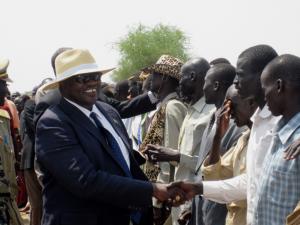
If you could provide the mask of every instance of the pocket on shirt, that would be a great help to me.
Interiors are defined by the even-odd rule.
[[[267,192],[269,200],[274,206],[287,207],[292,207],[294,203],[293,203],[288,199],[291,199],[291,194],[290,185],[291,185],[296,182],[297,177],[297,173],[293,172],[287,172],[279,170],[274,170],[271,175],[269,179],[270,179],[270,183],[268,185],[268,192]]]

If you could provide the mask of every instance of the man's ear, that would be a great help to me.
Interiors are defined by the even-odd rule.
[[[191,81],[196,81],[196,75],[194,71],[193,71],[190,73]]]
[[[218,91],[220,87],[220,85],[219,81],[215,81],[214,84],[213,90],[216,91]]]
[[[281,79],[277,79],[276,82],[277,88],[276,86],[277,90],[277,93],[280,93],[284,91],[284,81]]]

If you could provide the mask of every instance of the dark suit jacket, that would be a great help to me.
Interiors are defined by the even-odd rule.
[[[156,104],[152,103],[151,102],[149,98],[147,93],[141,95],[139,95],[134,98],[130,100],[124,101],[119,101],[115,99],[107,97],[104,95],[99,97],[101,101],[106,103],[114,107],[119,113],[122,119],[127,118],[133,117],[141,114],[149,112],[156,109]]]
[[[34,114],[35,104],[34,100],[30,99],[25,103],[25,104],[23,112],[21,113],[20,120],[20,130],[22,141],[21,162],[21,168],[24,169],[33,169],[34,167],[34,160],[35,154],[34,150],[35,134],[35,129],[33,120]]]
[[[37,124],[36,147],[36,151],[37,161],[43,175],[42,181],[43,187],[43,205],[44,209],[42,223],[44,225],[57,225],[61,224],[84,225],[129,225],[129,216],[132,210],[142,210],[143,214],[142,224],[152,224],[151,216],[150,212],[152,203],[152,184],[147,181],[145,176],[138,166],[133,156],[128,135],[119,115],[114,109],[105,103],[97,102],[96,105],[112,125],[124,142],[129,152],[131,166],[130,170],[134,179],[126,177],[125,173],[111,152],[110,148],[104,140],[100,138],[100,132],[92,122],[81,111],[71,104],[63,99],[58,105],[50,108],[44,113]]]
[[[147,94],[147,93],[140,95],[130,100],[124,101],[119,101],[115,99],[107,97],[103,94],[99,96],[99,100],[106,103],[110,105],[116,109],[120,115],[122,119],[127,118],[133,117],[153,110],[156,108],[156,104],[152,103],[149,98]],[[38,120],[44,112],[49,106],[58,104],[61,98],[61,96],[57,88],[54,90],[50,91],[44,96],[43,96],[37,104],[35,110],[34,122],[36,124]]]

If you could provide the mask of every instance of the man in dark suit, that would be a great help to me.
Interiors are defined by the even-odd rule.
[[[157,100],[151,92],[145,93],[134,98],[130,100],[122,101],[112,98],[108,97],[103,94],[100,89],[98,92],[98,100],[106,103],[112,106],[117,110],[121,117],[123,119],[132,117],[149,112],[156,109]],[[44,112],[49,106],[59,104],[61,97],[59,90],[55,89],[54,90],[50,90],[46,93],[41,94],[39,89],[37,94],[34,121],[35,125],[38,120]],[[71,50],[72,48],[67,47],[58,48],[54,53],[51,58],[51,64],[55,75],[56,75],[55,68],[55,58],[62,53],[67,50]],[[48,78],[41,83],[44,84],[50,79]],[[101,86],[99,83],[99,87]]]
[[[35,102],[34,97],[35,93],[33,91],[33,98],[28,100],[25,104],[24,109],[20,117],[20,126],[23,148],[22,146],[21,164],[24,174],[26,188],[30,204],[30,225],[41,225],[42,209],[42,192],[41,194],[42,189],[38,181],[34,168],[34,162],[35,154],[34,150],[35,146],[35,128],[33,120],[34,116]]]
[[[151,206],[153,196],[162,202],[171,198],[178,202],[186,196],[179,190],[168,190],[167,186],[163,184],[149,183],[140,169],[132,152],[130,141],[120,117],[116,110],[104,102],[97,102],[97,88],[100,81],[100,76],[110,70],[100,70],[88,50],[72,49],[61,53],[55,61],[57,78],[54,82],[50,82],[45,89],[58,87],[63,98],[58,105],[48,108],[38,121],[36,132],[36,158],[42,175],[43,195],[43,212],[42,225],[70,224],[107,225],[152,224]]]

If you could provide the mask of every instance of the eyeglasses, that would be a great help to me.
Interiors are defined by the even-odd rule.
[[[78,75],[74,77],[75,82],[82,84],[84,84],[91,81],[99,81],[100,79],[101,74],[100,74],[96,73],[98,74],[86,74]]]

